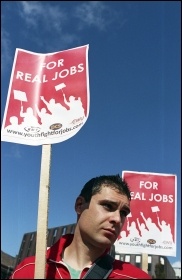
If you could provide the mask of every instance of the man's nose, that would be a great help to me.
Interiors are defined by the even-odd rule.
[[[112,217],[111,217],[114,222],[117,223],[121,223],[121,218],[120,211],[119,210],[115,210],[117,211],[112,212]]]

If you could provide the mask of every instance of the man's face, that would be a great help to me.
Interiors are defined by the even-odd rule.
[[[117,190],[112,189],[106,186],[103,186],[100,193],[98,193],[92,196],[90,203],[83,203],[79,217],[78,224],[83,241],[88,245],[90,245],[102,248],[107,248],[111,246],[116,240],[121,230],[125,220],[126,216],[130,211],[130,202],[126,195],[121,194],[117,192]]]

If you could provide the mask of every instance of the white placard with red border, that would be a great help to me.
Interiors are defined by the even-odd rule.
[[[177,207],[177,199],[176,195],[177,189],[177,176],[173,174],[166,174],[146,172],[123,171],[122,176],[126,181],[130,187],[131,193],[131,212],[127,217],[124,226],[121,231],[119,236],[115,243],[115,250],[119,253],[144,253],[167,256],[176,256],[176,225],[177,215],[176,211]]]
[[[89,87],[88,60],[88,53],[89,45],[83,46],[58,52],[44,54],[36,53],[21,49],[16,49],[12,70],[9,87],[5,110],[1,132],[1,137],[2,141],[11,142],[28,145],[37,145],[58,143],[66,140],[73,136],[80,130],[87,120],[89,113],[90,98]]]

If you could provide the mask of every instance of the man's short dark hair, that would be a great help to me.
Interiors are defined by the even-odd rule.
[[[92,196],[101,191],[103,185],[111,188],[118,191],[118,192],[127,196],[129,200],[131,200],[131,196],[129,186],[128,186],[126,181],[119,176],[119,174],[115,175],[104,175],[90,179],[84,186],[81,191],[79,196],[80,196],[84,197],[86,202],[90,202]]]

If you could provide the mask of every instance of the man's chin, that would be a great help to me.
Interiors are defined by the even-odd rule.
[[[109,248],[114,244],[115,240],[111,240],[110,238],[103,236],[105,237],[100,238],[100,240],[98,240],[99,246],[99,247],[104,249]]]

